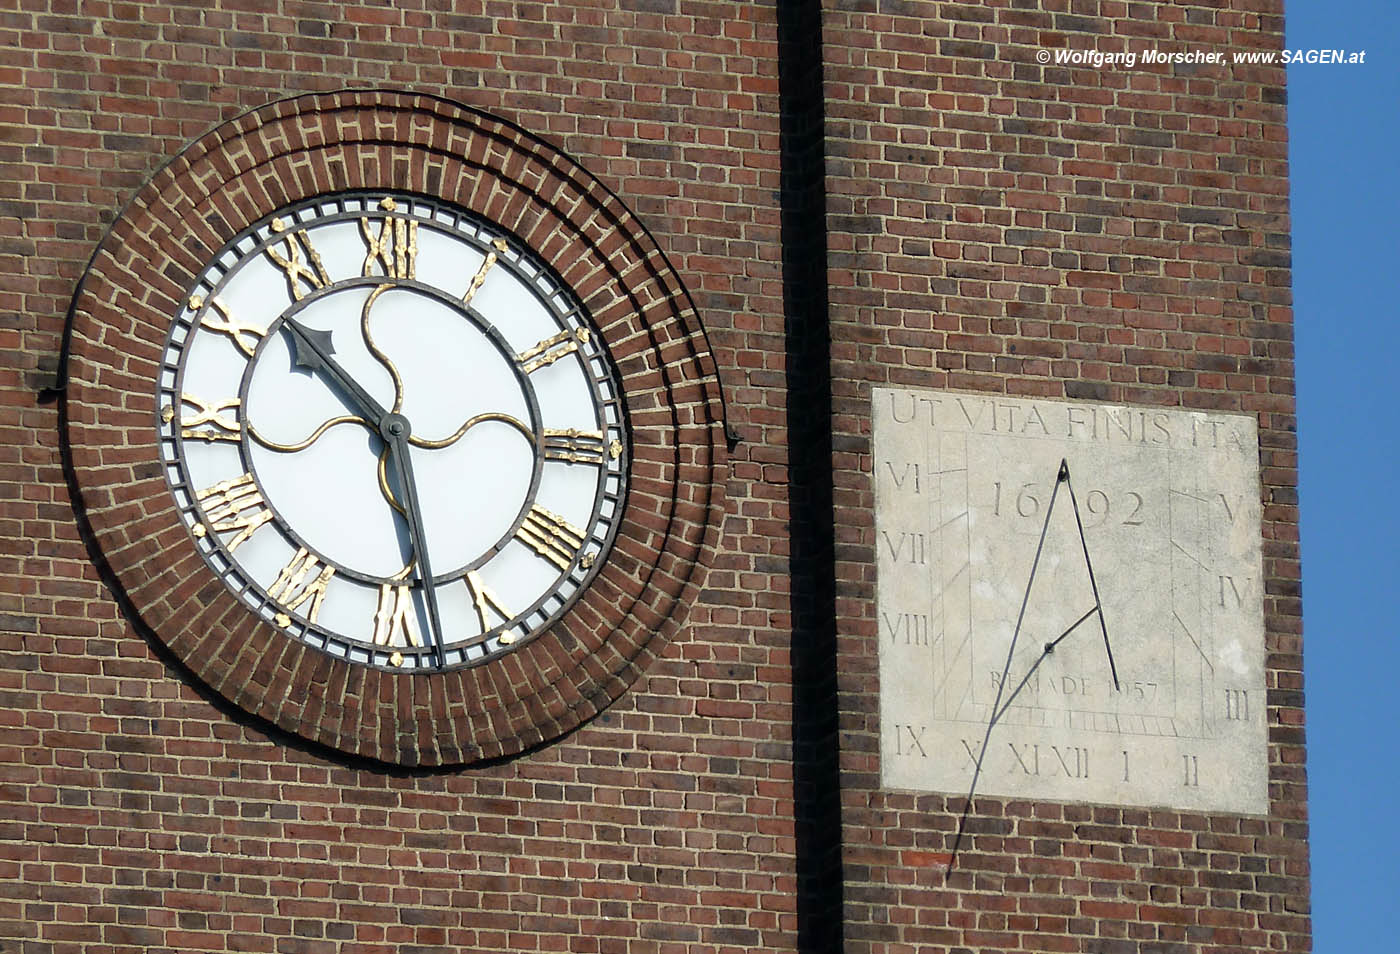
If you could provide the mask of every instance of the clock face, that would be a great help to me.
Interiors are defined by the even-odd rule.
[[[587,586],[613,542],[627,490],[628,431],[617,373],[601,337],[579,301],[541,258],[506,231],[447,203],[407,194],[376,192],[319,196],[282,209],[240,234],[203,269],[171,322],[158,379],[157,411],[161,460],[178,509],[208,567],[255,613],[294,638],[349,662],[395,670],[432,670],[472,664],[510,651],[549,627]]]

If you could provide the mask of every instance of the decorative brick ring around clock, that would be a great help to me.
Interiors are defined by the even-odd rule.
[[[703,328],[683,284],[649,234],[614,194],[563,153],[506,121],[442,99],[393,91],[350,91],[280,100],[227,122],[188,146],[144,184],[105,236],[77,290],[67,327],[65,413],[69,462],[92,543],[143,625],[209,687],[239,707],[301,737],[353,755],[402,765],[452,765],[516,754],[574,729],[618,699],[681,625],[719,535],[726,451],[720,383]],[[597,566],[586,552],[576,559],[589,573],[550,624],[505,650],[411,671],[354,662],[294,637],[227,587],[211,567],[205,528],[181,516],[161,447],[160,387],[173,326],[210,263],[281,211],[316,196],[410,196],[491,223],[545,264],[581,304],[603,345],[621,394],[629,474]]]

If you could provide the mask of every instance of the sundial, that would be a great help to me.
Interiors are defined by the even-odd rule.
[[[877,387],[873,393],[882,783],[886,788],[1263,814],[1268,802],[1257,422],[1248,415]]]

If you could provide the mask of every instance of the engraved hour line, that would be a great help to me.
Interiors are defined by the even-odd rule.
[[[217,532],[239,532],[225,545],[230,554],[260,527],[271,520],[273,516],[263,499],[251,474],[245,473],[239,477],[219,482],[199,492],[196,498],[203,503],[212,529]],[[196,536],[203,536],[202,524],[194,529]]]
[[[1213,675],[1214,673],[1213,665],[1210,659],[1203,650],[1200,644],[1181,618],[1174,610],[1173,617],[1191,642]]]
[[[584,543],[584,531],[572,525],[558,515],[535,504],[525,516],[514,534],[518,540],[561,570],[567,570]]]
[[[393,644],[395,637],[401,634],[404,646],[423,646],[414,614],[411,593],[407,583],[383,583],[380,587],[377,607],[374,616],[373,644],[387,646]]]
[[[311,605],[304,614],[311,623],[316,621],[330,580],[334,575],[334,568],[330,566],[321,567],[318,560],[305,547],[301,547],[280,573],[268,591],[268,595],[290,611],[294,611],[309,601]]]
[[[211,312],[206,312],[199,326],[201,330],[205,329],[228,336],[242,353],[250,358],[254,355],[257,345],[266,334],[266,327],[233,318],[229,306],[216,296],[210,299]],[[191,309],[197,310],[202,301],[198,296],[193,296],[189,304]],[[222,320],[214,317],[211,310],[216,310],[222,316]],[[251,344],[243,339],[245,335],[253,339]]]
[[[162,419],[168,422],[178,416],[182,437],[210,442],[216,441],[239,442],[242,431],[241,423],[236,420],[223,417],[222,412],[240,407],[240,399],[234,398],[217,401],[207,401],[188,392],[182,392],[180,402],[194,406],[198,410],[194,416],[188,416],[171,405],[162,410]]]
[[[472,279],[462,298],[463,304],[469,304],[485,282],[487,276],[499,259],[499,254],[507,251],[508,246],[503,239],[495,239],[491,244],[494,250],[488,253]]]
[[[583,328],[566,330],[542,340],[532,347],[516,355],[516,359],[523,371],[528,374],[552,364],[567,355],[579,350],[580,343],[588,341],[589,332]]]
[[[378,262],[386,277],[413,279],[416,274],[416,266],[418,221],[395,217],[387,217],[379,221],[379,228],[376,234],[369,218],[361,217],[359,221],[361,235],[365,242],[367,250],[362,269],[362,276],[373,276],[373,265]],[[386,211],[392,211],[395,205],[392,199],[386,198],[379,205]]]
[[[1173,540],[1171,543],[1172,547],[1181,553],[1200,568],[1209,571],[1210,568],[1197,557],[1180,545],[1177,541]]]
[[[285,255],[277,253],[273,244],[269,244],[265,251],[268,258],[283,271],[287,279],[289,290],[294,300],[299,301],[306,295],[300,284],[304,281],[310,290],[326,287],[331,282],[318,253],[312,245],[304,228],[282,236]],[[286,225],[280,217],[272,220],[270,228],[277,233],[284,233]],[[306,256],[309,266],[302,261],[302,251]]]
[[[488,616],[488,611],[497,615],[506,623],[516,615],[504,606],[497,595],[483,583],[477,571],[470,571],[465,574],[464,579],[478,616],[482,633],[488,633],[493,628]],[[514,634],[501,632],[498,637],[501,643],[508,644],[515,642],[517,638]]]

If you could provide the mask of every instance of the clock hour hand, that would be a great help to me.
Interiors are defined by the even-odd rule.
[[[443,631],[417,490],[412,470],[409,442],[411,428],[407,418],[400,414],[391,413],[384,416],[380,426],[380,433],[388,443],[404,498],[403,512],[408,524],[410,540],[416,560],[428,611],[432,645],[438,669],[444,666],[442,637]]]
[[[331,340],[331,332],[311,329],[290,317],[284,320],[284,326],[292,335],[294,365],[312,370],[322,370],[346,392],[359,412],[375,427],[381,428],[388,413],[333,357],[334,349]]]

